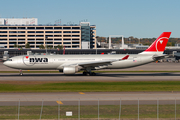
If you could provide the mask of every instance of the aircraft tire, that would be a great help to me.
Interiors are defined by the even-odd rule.
[[[86,72],[86,75],[88,76],[92,75],[88,72]]]
[[[23,73],[18,74],[21,76],[23,76]]]
[[[83,72],[83,75],[90,76],[95,76],[97,74],[93,72],[92,73],[88,72],[87,72]]]
[[[92,72],[91,75],[94,76],[97,74],[94,72]]]

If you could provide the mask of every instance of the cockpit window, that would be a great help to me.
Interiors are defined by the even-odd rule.
[[[12,59],[8,59],[7,61],[12,61]]]

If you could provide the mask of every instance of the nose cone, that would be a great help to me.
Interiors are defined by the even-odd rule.
[[[7,65],[7,61],[3,62],[4,65],[6,66]]]
[[[3,63],[4,65],[9,67],[8,61],[6,61]]]
[[[14,62],[10,61],[5,61],[3,64],[8,67],[12,68],[16,68],[17,66],[18,65]]]

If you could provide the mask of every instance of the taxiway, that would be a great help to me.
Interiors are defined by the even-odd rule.
[[[57,101],[61,101],[65,105],[71,105],[78,104],[79,99],[81,101],[81,105],[96,104],[97,106],[97,101],[99,100],[101,104],[109,105],[110,104],[119,104],[119,100],[121,99],[123,104],[137,104],[137,100],[139,99],[141,104],[156,104],[158,99],[161,101],[160,104],[174,104],[175,98],[180,105],[180,92],[85,92],[84,94],[76,93],[65,93],[60,93],[0,93],[0,105],[13,105],[11,104],[17,105],[20,100],[22,105],[41,105],[42,100],[46,102],[43,104],[52,105],[57,105]],[[152,63],[145,65],[127,69],[117,69],[123,71],[140,71],[138,72],[115,72],[105,73],[99,73],[95,76],[84,76],[80,73],[73,75],[68,76],[61,73],[24,73],[24,76],[20,76],[16,73],[0,73],[0,81],[29,81],[56,81],[60,82],[75,81],[73,82],[80,81],[136,81],[167,81],[171,80],[176,81],[180,81],[180,72],[140,72],[143,71],[180,71],[180,66],[179,68],[180,63]],[[19,71],[14,69],[8,68],[0,63],[0,71]]]

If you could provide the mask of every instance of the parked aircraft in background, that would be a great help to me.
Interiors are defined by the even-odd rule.
[[[59,70],[59,71],[64,73],[65,74],[74,74],[80,70],[84,70],[83,74],[86,75],[95,75],[95,73],[90,71],[92,70],[107,69],[117,69],[128,68],[143,65],[160,59],[164,58],[165,54],[163,54],[166,45],[171,34],[171,32],[163,32],[151,45],[149,48],[142,52],[138,54],[132,54],[128,55],[120,54],[122,55],[117,54],[109,55],[110,54],[104,55],[106,54],[100,55],[30,55],[18,56],[10,58],[6,61],[3,64],[9,67],[21,70]],[[22,71],[21,73],[20,71],[20,75],[23,75]]]

